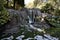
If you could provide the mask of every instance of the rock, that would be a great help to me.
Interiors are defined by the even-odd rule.
[[[57,38],[53,37],[52,40],[60,40]]]
[[[23,37],[24,39],[24,35],[22,35],[15,38],[18,40],[22,40]]]
[[[15,37],[11,36],[6,38],[0,39],[3,40],[11,40]]]
[[[28,39],[24,39],[27,40],[32,40],[34,38],[26,38]]]
[[[42,40],[50,40],[46,38],[45,38]]]
[[[49,40],[60,40],[57,38],[53,37],[48,34],[44,34],[45,37],[44,40],[46,39]]]
[[[33,38],[29,37],[27,39],[23,39],[26,40],[59,40],[59,39],[46,34],[44,34],[44,36],[37,35]],[[14,37],[12,36],[9,37],[1,39],[2,40],[13,40]],[[17,40],[23,40],[22,38],[26,37],[23,35],[16,37]]]
[[[52,38],[53,37],[48,34],[44,34],[44,35],[46,38],[51,40]]]
[[[37,35],[33,38],[39,40],[43,40],[43,37],[39,35]]]

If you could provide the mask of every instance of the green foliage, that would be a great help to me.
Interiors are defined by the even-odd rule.
[[[60,5],[58,1],[60,0],[50,0],[42,5],[45,5],[41,7],[41,11],[47,13],[49,13],[55,15],[60,15],[60,8],[59,10]]]
[[[53,16],[51,17],[46,17],[46,18],[49,22],[50,24],[55,26],[58,27],[60,26],[60,9],[59,8],[55,8],[52,4],[48,3],[46,3],[45,6],[42,6],[41,11],[45,13],[51,14]]]
[[[4,7],[4,0],[0,0],[0,26],[6,23],[7,23],[7,22],[9,19],[9,14],[5,8]]]
[[[6,23],[7,23],[7,22],[9,19],[9,15],[7,11],[5,10],[1,10],[0,13],[0,25],[2,25]]]
[[[60,38],[60,28],[49,28],[51,29],[46,29],[46,32],[55,37],[56,37]]]
[[[54,27],[59,27],[60,29],[60,17],[58,16],[53,16],[55,17],[51,16],[53,17],[48,18],[50,17],[46,17],[47,21],[48,20],[50,24],[56,26]]]
[[[0,0],[0,5],[4,5],[5,0]]]
[[[34,4],[35,8],[39,3],[40,5],[40,0],[34,0]]]
[[[52,5],[48,3],[46,3],[45,6],[42,6],[41,11],[47,13],[52,13],[50,12],[54,11],[54,9]]]
[[[56,16],[60,16],[60,9],[56,8],[54,11],[54,13]]]

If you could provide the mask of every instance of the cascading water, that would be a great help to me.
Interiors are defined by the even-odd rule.
[[[37,35],[34,38],[29,38],[29,37],[26,40],[37,39],[37,40],[58,40],[58,38],[56,38],[49,35],[49,34],[47,35],[47,34],[43,34],[44,35],[44,37],[43,36]],[[45,33],[45,31],[42,29],[36,27],[32,24],[33,23],[32,18],[28,15],[27,16],[29,20],[28,20],[28,23],[27,23],[29,26],[26,27],[27,29],[30,28],[34,30],[37,30],[38,32],[42,32]],[[21,11],[20,12],[18,12],[18,14],[16,13],[16,11],[14,11],[13,9],[14,13],[13,14],[16,14],[21,16],[18,16],[19,18],[18,19],[21,17],[23,20],[25,16],[24,17],[22,17],[23,13],[20,14]],[[22,38],[25,37],[25,35],[22,35],[22,36],[21,35],[17,37],[15,39],[17,39],[17,40],[24,40]],[[19,25],[21,23],[22,20],[18,21],[19,22]],[[7,38],[4,38],[2,40],[7,39]],[[12,39],[11,40],[13,40],[13,37],[11,37]],[[17,27],[14,26],[15,28]],[[24,23],[23,21],[22,23]],[[10,15],[13,16],[13,15]],[[7,37],[10,38],[10,37]],[[10,27],[12,27],[10,26]],[[11,11],[11,10],[10,10]],[[32,13],[32,12],[31,12]],[[12,13],[11,13],[12,14]],[[22,15],[21,15],[22,14]],[[42,15],[43,16],[43,15]],[[43,20],[43,19],[42,19]],[[15,30],[15,29],[14,29]],[[12,30],[11,30],[12,31]],[[9,40],[10,40],[10,39]]]
[[[30,17],[28,15],[29,20],[29,24],[30,28],[31,28],[40,32],[44,32],[45,34],[45,31],[39,28],[34,27],[31,23],[33,23]]]
[[[37,40],[58,40],[58,38],[55,38],[49,35],[49,34],[44,34],[44,39],[43,36],[38,35],[37,38],[35,37]],[[30,18],[30,16],[28,16],[28,19],[29,19],[29,26],[31,29],[37,30],[39,32],[47,33],[45,31],[39,28],[35,27],[32,24],[33,23],[32,19]],[[43,14],[42,17],[47,16],[48,16]],[[43,17],[42,19],[44,19]],[[46,36],[47,36],[47,37]],[[46,37],[46,38],[45,37]]]

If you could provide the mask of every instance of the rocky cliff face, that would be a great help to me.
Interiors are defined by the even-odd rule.
[[[32,30],[31,29],[29,25],[30,24],[34,26],[36,28],[49,28],[50,26],[44,21],[41,22],[41,19],[39,18],[39,22],[38,20],[37,22],[38,18],[37,20],[34,20],[38,17],[40,17],[42,18],[43,13],[41,13],[39,9],[33,9],[35,8],[31,9],[27,9],[23,8],[24,9],[18,10],[8,9],[8,10],[10,14],[11,19],[10,22],[8,22],[5,26],[6,29],[5,30],[3,33],[8,33],[6,34],[11,33],[11,34],[18,33],[19,32],[21,27],[26,26],[25,28]],[[33,23],[29,23],[29,20],[33,21],[31,22]],[[34,30],[33,27],[32,29]],[[29,18],[30,16],[30,20]],[[28,16],[29,16],[29,17],[28,18]]]

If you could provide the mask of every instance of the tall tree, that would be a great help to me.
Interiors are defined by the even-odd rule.
[[[14,0],[14,7],[14,9],[16,5],[15,4],[17,4],[21,6],[22,7],[24,7],[24,0]]]

